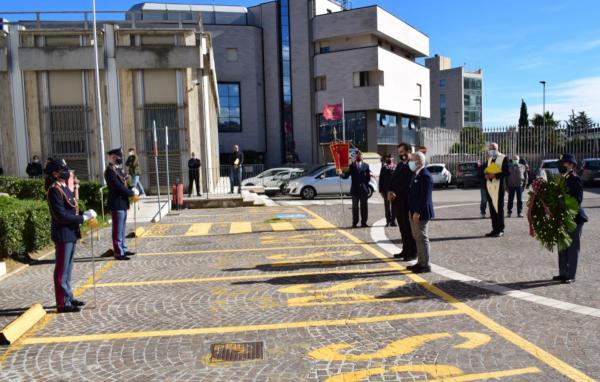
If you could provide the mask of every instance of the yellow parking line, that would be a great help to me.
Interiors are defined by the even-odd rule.
[[[212,223],[194,223],[188,230],[185,234],[184,236],[201,236],[208,235],[209,232],[212,226]]]
[[[315,228],[316,229],[332,229],[336,228],[334,225],[328,222],[323,219],[308,219],[309,224]]]
[[[214,327],[182,329],[130,332],[111,333],[54,337],[41,337],[29,338],[23,341],[23,344],[28,345],[96,341],[117,340],[137,338],[165,337],[232,333],[262,331],[281,330],[326,326],[343,326],[395,321],[411,319],[416,319],[460,315],[464,313],[453,309],[447,310],[425,312],[351,318],[327,320],[321,320],[250,325],[221,327]]]
[[[332,243],[330,244],[316,245],[294,246],[267,247],[234,249],[222,249],[200,250],[181,251],[159,252],[136,253],[136,257],[168,255],[185,255],[208,254],[241,253],[248,252],[276,251],[289,250],[311,249],[318,248],[328,248],[351,247],[356,247],[358,244],[348,243]]]
[[[252,233],[252,227],[251,222],[243,221],[239,222],[232,222],[231,224],[229,233],[232,234]]]
[[[596,381],[578,370],[529,341],[523,338],[509,329],[495,322],[495,321],[442,290],[416,274],[408,273],[407,276],[424,288],[441,298],[451,305],[481,324],[505,339],[572,380],[580,382],[593,382]],[[337,229],[337,231],[381,260],[390,258],[370,245],[365,243],[354,235],[342,229]],[[402,271],[407,269],[396,262],[388,262],[387,265],[392,268]],[[304,207],[298,207],[317,219],[324,219],[317,214]]]
[[[277,222],[273,223],[270,223],[271,226],[273,231],[291,231],[295,230],[295,227],[289,222]]]

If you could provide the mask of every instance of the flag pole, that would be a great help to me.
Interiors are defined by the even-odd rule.
[[[344,142],[346,141],[346,137],[345,122],[345,101],[343,97],[342,99],[342,137]]]
[[[158,144],[155,119],[153,121],[153,148],[155,160],[156,179],[157,187],[158,214],[160,220],[162,220],[161,210],[162,208],[161,203],[160,186],[160,182],[158,162]]]
[[[96,95],[97,118],[100,150],[100,160],[101,166],[100,172],[101,174],[105,167],[105,155],[104,132],[103,125],[102,106],[101,93],[100,78],[99,61],[97,25],[96,10],[96,0],[92,0],[93,26],[93,36],[95,69]],[[103,176],[99,176],[101,182],[104,186],[106,183]]]

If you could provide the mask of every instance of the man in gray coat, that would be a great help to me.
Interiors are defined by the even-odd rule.
[[[519,218],[523,217],[522,213],[523,209],[522,194],[528,183],[528,174],[526,166],[520,163],[520,159],[518,155],[513,155],[512,160],[509,164],[509,173],[506,179],[506,184],[508,191],[508,196],[507,217],[511,218],[515,195],[517,199],[517,213]]]

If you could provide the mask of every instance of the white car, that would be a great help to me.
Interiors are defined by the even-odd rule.
[[[452,179],[452,175],[448,169],[447,169],[445,164],[430,164],[426,166],[426,167],[432,176],[434,186],[436,185],[440,185],[447,188],[451,183]]]
[[[305,169],[297,168],[291,168],[280,172],[264,183],[265,192],[269,193],[284,192],[284,188],[290,180],[297,178],[303,175]]]
[[[299,178],[290,181],[287,187],[288,193],[293,196],[299,196],[305,199],[313,199],[318,195],[340,195],[340,176],[337,175],[335,165],[320,166],[308,174]],[[351,186],[351,178],[345,179],[341,178],[341,192],[349,195]],[[377,183],[372,176],[369,185],[369,193],[368,197],[371,197],[378,190]]]
[[[279,168],[273,168],[265,171],[253,177],[242,180],[242,187],[262,186],[266,188],[272,182],[274,177],[280,173],[291,170],[301,170],[301,169],[285,167]]]
[[[560,163],[558,159],[552,159],[548,160],[543,160],[538,171],[537,177],[543,177],[541,178],[547,179],[548,175],[556,175],[560,174],[559,167],[560,169]]]

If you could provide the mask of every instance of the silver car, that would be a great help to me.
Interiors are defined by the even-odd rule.
[[[326,165],[317,168],[306,175],[290,181],[287,187],[288,193],[293,196],[298,196],[309,200],[313,199],[318,195],[340,195],[340,182],[341,184],[341,192],[345,194],[349,194],[351,186],[351,178],[344,179],[337,175],[335,165]],[[371,197],[378,190],[377,183],[372,176],[369,183],[369,193],[368,197]]]

